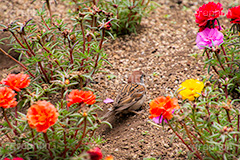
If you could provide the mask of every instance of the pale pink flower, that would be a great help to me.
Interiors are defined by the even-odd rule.
[[[223,37],[224,37],[222,33],[216,28],[208,29],[210,28],[205,28],[203,31],[198,33],[197,35],[196,42],[199,49],[203,49],[206,47],[204,46],[211,47],[213,46],[213,43],[215,47],[217,45],[219,46],[222,42],[223,44]]]
[[[107,104],[108,103],[113,103],[115,101],[113,99],[107,98],[103,101],[103,102]]]

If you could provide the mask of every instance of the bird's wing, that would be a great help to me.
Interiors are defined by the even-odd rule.
[[[126,109],[133,105],[141,99],[145,93],[145,87],[143,85],[137,84],[129,84],[125,85],[117,96],[114,105],[114,109],[116,112],[117,113],[121,112],[121,111]]]

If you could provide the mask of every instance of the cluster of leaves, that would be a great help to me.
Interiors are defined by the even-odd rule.
[[[15,51],[19,51],[20,55],[17,63],[21,65],[30,75],[40,83],[52,84],[52,83],[61,80],[68,79],[80,82],[80,88],[86,86],[89,81],[102,65],[103,60],[107,62],[106,55],[102,49],[105,38],[105,31],[104,24],[98,28],[89,27],[83,22],[87,19],[92,18],[91,21],[94,21],[95,17],[87,13],[83,17],[80,15],[74,19],[75,23],[69,28],[67,23],[60,19],[54,19],[46,18],[46,10],[37,11],[41,19],[41,23],[36,23],[31,19],[23,23],[15,22],[12,23],[7,26],[1,25],[4,27],[3,32],[11,32],[11,36],[3,39],[2,40],[9,38]],[[24,59],[22,63],[20,61]],[[107,15],[105,18],[108,19]],[[9,56],[7,53],[3,52]]]
[[[0,43],[4,44],[3,40],[9,39],[13,50],[19,53],[19,58],[17,60],[0,48],[0,51],[15,61],[31,78],[30,86],[21,90],[15,90],[17,93],[17,103],[14,99],[15,94],[13,90],[0,87],[2,96],[0,101],[6,103],[5,106],[0,106],[3,110],[3,122],[0,127],[1,133],[0,137],[6,139],[5,144],[0,143],[0,152],[1,158],[8,157],[12,158],[17,156],[27,159],[66,159],[80,155],[92,159],[92,154],[95,159],[102,159],[102,155],[99,149],[88,151],[92,146],[101,142],[101,138],[95,136],[95,131],[101,123],[95,111],[102,109],[95,104],[95,99],[92,92],[78,91],[74,90],[68,95],[69,91],[76,86],[82,90],[90,90],[87,86],[92,79],[93,75],[97,73],[103,67],[103,62],[108,63],[107,56],[102,48],[105,41],[107,40],[106,35],[112,35],[111,30],[118,34],[136,32],[136,27],[141,21],[142,16],[152,9],[149,5],[150,0],[134,1],[123,1],[119,0],[115,1],[73,1],[77,8],[76,12],[72,13],[71,23],[67,23],[52,14],[51,6],[49,0],[46,0],[41,10],[37,10],[38,19],[30,19],[23,22],[14,21],[6,26],[1,23],[2,31],[10,33],[10,36],[2,39]],[[51,114],[44,110],[44,106],[39,104],[47,104],[51,108],[56,107],[54,122]],[[9,78],[14,83],[4,84],[14,88],[22,83],[20,79]],[[9,105],[4,98],[11,98],[12,106]],[[11,93],[11,97],[6,97],[5,90]],[[8,77],[20,77],[12,75]],[[39,107],[39,112],[35,109]],[[49,12],[50,17],[46,16]],[[87,98],[85,102],[83,98]]]
[[[25,113],[18,111],[16,116],[10,109],[4,110],[4,115],[5,121],[1,125],[2,138],[6,139],[4,143],[1,146],[0,154],[2,158],[7,157],[17,156],[26,159],[68,159],[72,157],[76,157],[85,151],[88,151],[94,145],[96,145],[102,142],[101,138],[94,135],[95,131],[100,125],[100,121],[97,116],[96,110],[101,108],[95,104],[91,105],[82,104],[80,105],[73,105],[67,109],[66,104],[66,100],[62,102],[58,102],[55,106],[57,108],[59,116],[58,117],[58,121],[52,126],[48,129],[46,133],[42,132],[37,132],[36,130],[29,127],[28,120]],[[44,117],[41,115],[37,115],[41,118]],[[20,95],[23,93],[22,91]]]
[[[0,152],[1,158],[17,156],[27,159],[64,159],[76,156],[83,152],[88,150],[95,144],[101,143],[101,138],[97,138],[94,133],[101,123],[95,111],[102,109],[95,104],[86,104],[67,106],[67,98],[68,93],[72,88],[77,87],[83,90],[90,90],[86,86],[91,80],[93,76],[101,68],[104,61],[108,63],[107,56],[103,51],[102,47],[106,39],[105,34],[111,27],[111,14],[105,11],[99,20],[99,14],[92,14],[99,9],[95,6],[85,7],[89,10],[80,13],[72,19],[74,23],[66,23],[61,19],[57,19],[51,12],[49,1],[45,1],[51,18],[47,18],[47,11],[43,6],[42,10],[38,10],[37,13],[40,18],[34,22],[33,18],[22,23],[15,21],[6,26],[1,23],[2,32],[9,32],[11,36],[2,39],[0,43],[5,39],[9,39],[13,50],[21,54],[17,60],[0,48],[1,52],[11,58],[22,67],[32,80],[29,88],[23,90],[17,93],[17,97],[18,105],[14,108],[9,108],[5,110],[0,106],[4,110],[2,117],[4,120],[0,127],[1,133],[0,137],[6,139],[5,143],[0,143]],[[49,128],[46,134],[30,128],[27,120],[26,113],[28,108],[37,102],[44,100],[51,101],[57,109],[59,115],[57,123]],[[2,98],[2,102],[6,101]]]
[[[235,159],[239,158],[240,150],[239,140],[240,132],[240,114],[238,106],[239,104],[238,99],[240,92],[240,85],[239,44],[239,24],[234,22],[236,15],[239,11],[234,13],[234,9],[239,10],[240,6],[229,9],[227,16],[233,24],[230,29],[221,28],[217,18],[225,13],[221,12],[222,8],[220,3],[209,2],[198,9],[196,15],[196,21],[200,28],[197,38],[197,44],[200,49],[204,49],[203,55],[206,54],[205,67],[208,66],[208,72],[210,75],[209,82],[205,83],[203,91],[196,92],[198,94],[198,99],[187,99],[190,101],[183,100],[181,109],[180,109],[174,119],[169,125],[178,137],[186,146],[190,152],[189,157],[195,156],[202,160],[204,156],[212,159]],[[195,88],[192,86],[186,86],[184,90]],[[233,90],[237,96],[233,97],[230,96]],[[215,76],[210,74],[211,68]],[[213,9],[217,10],[216,12],[212,12]],[[218,77],[214,81],[214,77]],[[181,135],[177,133],[182,133]]]
[[[208,83],[205,88],[201,95],[198,99],[193,102],[189,102],[183,101],[181,109],[176,113],[173,120],[170,125],[174,125],[173,129],[175,133],[181,133],[182,136],[178,135],[180,139],[187,147],[191,151],[190,157],[194,156],[194,155],[200,159],[203,157],[208,157],[212,159],[233,159],[237,157],[240,153],[239,137],[240,135],[239,129],[240,123],[240,117],[239,108],[234,108],[233,104],[237,101],[226,98],[224,90]]]
[[[217,19],[220,15],[224,15],[222,6],[222,4],[211,2],[205,4],[198,9],[195,15],[197,23],[199,27],[199,31],[196,42],[199,49],[204,49],[203,55],[206,54],[205,67],[208,66],[208,70],[209,76],[205,76],[204,83],[197,80],[189,79],[182,83],[176,93],[182,97],[180,110],[176,103],[171,102],[177,98],[172,98],[162,103],[158,102],[160,98],[163,99],[162,96],[155,99],[150,103],[150,117],[155,123],[151,123],[158,126],[157,124],[166,122],[180,140],[189,150],[189,158],[208,159],[239,159],[240,151],[240,146],[239,142],[240,134],[240,113],[239,104],[240,84],[239,46],[240,26],[239,22],[240,16],[240,6],[233,7],[228,10],[227,18],[231,18],[232,27],[229,29],[222,28]],[[235,91],[237,96],[232,97],[232,91]],[[215,72],[215,76],[211,74]],[[210,72],[211,68],[213,72]]]
[[[89,5],[87,4],[92,5],[91,3],[102,9],[102,12],[107,11],[111,13],[115,21],[112,24],[112,33],[119,35],[121,34],[136,33],[136,29],[138,25],[139,25],[141,21],[143,16],[145,16],[157,6],[158,4],[152,1],[148,0],[112,0],[108,1],[100,0],[86,1],[78,0],[80,1],[74,0],[70,1],[75,3],[71,4],[75,4],[77,12],[71,14],[76,14],[76,13],[84,11],[84,6]],[[102,19],[101,15],[99,18]]]
[[[224,35],[224,42],[221,47],[222,51],[218,54],[216,55],[219,57],[215,57],[212,65],[218,61],[218,65],[219,64],[222,66],[220,70],[219,68],[219,76],[224,79],[226,77],[230,80],[228,81],[232,84],[230,85],[234,85],[229,89],[237,91],[239,94],[240,92],[240,53],[239,55],[240,49],[239,34],[240,28],[238,32],[236,29],[236,27],[240,25],[234,24],[231,29],[227,29],[223,31]],[[209,61],[208,65],[210,63]]]

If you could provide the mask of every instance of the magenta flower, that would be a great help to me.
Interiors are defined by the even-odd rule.
[[[223,43],[223,37],[224,37],[222,33],[216,28],[208,29],[210,28],[205,28],[203,31],[198,33],[197,35],[196,42],[199,49],[204,49],[206,47],[212,47],[214,43],[214,46],[219,45],[222,43]]]
[[[109,98],[107,98],[103,101],[105,104],[112,103],[115,101]]]
[[[13,158],[12,160],[25,160],[23,158],[15,157],[17,158]],[[6,158],[3,159],[6,160],[10,160],[12,159]]]
[[[162,115],[157,117],[152,118],[153,122],[158,123],[156,124],[161,124],[163,119]],[[164,118],[165,123],[167,123],[167,122]]]
[[[161,124],[163,119],[163,116],[161,114],[160,116],[152,118],[153,122],[158,123],[156,124]],[[166,119],[163,120],[165,121],[163,122],[168,123]],[[175,109],[173,109],[172,114],[174,113]]]

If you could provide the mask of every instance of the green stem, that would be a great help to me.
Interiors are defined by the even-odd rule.
[[[42,72],[45,78],[45,81],[48,83],[50,83],[49,79],[46,74],[44,69],[43,68],[42,63],[40,62],[38,62],[38,64],[40,68],[40,69]],[[35,56],[36,56],[36,55],[31,48],[28,43],[26,39],[22,36],[22,38],[24,42],[27,46],[27,47],[32,55]]]
[[[67,147],[66,134],[66,130],[64,130],[64,144],[65,146],[63,158],[67,157],[66,156],[66,151],[68,150]]]
[[[18,122],[17,124],[18,112],[17,114],[18,109],[17,106],[19,105],[16,105],[15,110],[15,117],[16,121],[15,122],[15,126],[17,126]],[[19,93],[18,91],[16,97],[17,101],[19,101]]]
[[[44,133],[43,131],[43,136],[46,143],[46,146],[49,152],[51,159],[53,159],[53,154],[50,149],[49,139],[48,138],[47,133]]]
[[[229,122],[231,127],[232,127],[230,115],[228,110],[226,109],[225,109],[227,114],[228,120]]]
[[[23,49],[27,49],[26,48],[17,37],[14,32],[10,31],[12,35],[13,35],[16,40],[20,45]],[[29,51],[26,51],[26,53],[27,53],[29,57],[31,57],[31,53],[30,55]]]
[[[104,40],[105,34],[105,28],[103,26],[102,31],[102,35],[101,40],[99,46],[99,50],[103,49],[102,48],[102,45]]]
[[[172,127],[168,120],[167,119],[168,124],[171,129],[175,134],[182,142],[192,153],[193,151],[189,146],[183,139]]]
[[[14,129],[7,116],[4,108],[2,108],[3,112],[3,114],[9,126],[13,131],[15,134],[16,135],[18,136],[19,135],[15,129]]]
[[[204,160],[203,159],[201,156],[194,143],[191,136],[190,136],[188,128],[187,130],[187,125],[186,127],[185,123],[181,123],[180,121],[181,126],[182,124],[183,126],[186,131],[188,137],[191,143],[195,150],[196,154],[194,153],[200,160]]]
[[[49,53],[50,56],[52,56],[52,53],[47,49],[40,43],[39,43],[46,52]],[[60,66],[59,62],[56,60],[54,60],[58,66],[59,66],[62,71],[63,71],[65,70],[61,67],[63,66]]]
[[[227,63],[228,67],[230,67],[230,64],[227,62],[229,62],[226,54],[225,47],[224,49],[223,45],[221,45],[221,48],[225,57],[225,59]]]
[[[34,151],[38,150],[37,149],[34,143],[35,139],[34,133],[32,128],[31,127],[31,132],[33,140],[32,139],[32,143],[34,147]]]
[[[49,31],[50,29],[46,23],[46,22],[41,14],[41,18],[44,24],[47,28]]]
[[[11,142],[13,142],[12,138],[8,135],[9,134],[4,132],[6,131],[2,131],[6,136],[9,140]]]
[[[0,51],[6,55],[7,56],[14,61],[19,65],[25,69],[27,71],[28,71],[29,74],[34,78],[36,77],[25,67],[22,63],[18,61],[10,55],[7,53],[1,48],[0,47]]]
[[[210,64],[215,72],[216,72],[217,75],[219,75],[219,73],[216,69],[214,65],[213,67],[211,64],[211,61]],[[206,53],[209,60],[210,58],[210,56],[208,50],[206,48]]]
[[[237,128],[237,129],[239,133],[240,125],[240,115],[238,115]],[[239,134],[237,134],[236,143],[236,144],[240,144],[238,143],[239,139]],[[236,150],[235,151],[237,155],[238,152],[238,146],[236,146]]]
[[[3,114],[10,128],[13,129],[12,125],[8,119],[8,117],[7,116],[4,108],[2,108],[3,112]]]
[[[97,53],[97,57],[96,58],[95,63],[92,74],[90,75],[93,76],[96,71],[98,65],[98,61],[100,54],[101,53]],[[103,49],[102,48],[102,45],[104,40],[105,34],[105,28],[103,28],[102,31],[102,35],[101,40],[99,46],[99,50]]]
[[[52,13],[49,0],[46,0],[47,6],[50,14],[50,18],[51,24],[53,22],[52,19]]]
[[[83,40],[83,55],[85,52],[86,42],[84,29],[83,24],[83,18],[80,22],[79,20],[82,32]]]
[[[78,144],[74,150],[72,151],[71,156],[73,156],[76,151],[81,145],[84,138],[86,134],[87,122],[87,117],[85,117],[84,120],[84,127],[82,135],[80,141],[79,140]]]
[[[225,70],[225,69],[222,63],[218,53],[217,51],[213,52],[215,53],[215,57],[216,56],[221,68],[222,68],[224,72]]]

